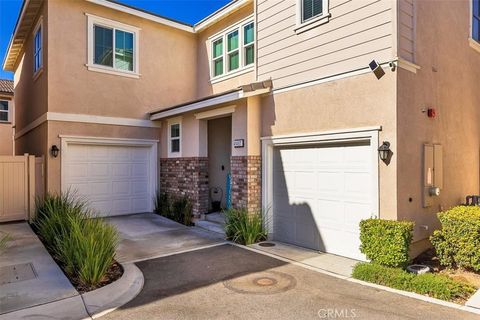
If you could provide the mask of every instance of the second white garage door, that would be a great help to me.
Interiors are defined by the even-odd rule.
[[[359,251],[359,221],[371,217],[374,198],[372,174],[372,152],[369,144],[320,145],[312,147],[274,148],[273,179],[273,238],[277,240],[313,249],[362,260],[366,258]]]
[[[102,216],[107,216],[146,212],[151,211],[152,201],[151,179],[155,178],[150,169],[150,163],[152,148],[148,147],[105,145],[69,144],[64,156],[63,173],[64,177],[63,190],[76,190],[79,195],[85,197],[93,208]]]

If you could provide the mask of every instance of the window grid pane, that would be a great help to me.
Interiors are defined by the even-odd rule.
[[[230,52],[233,50],[238,49],[238,37],[239,33],[238,30],[228,34],[227,38],[227,42],[228,52]]]
[[[217,76],[223,74],[223,58],[221,58],[219,59],[214,61],[214,76]]]
[[[133,71],[133,33],[126,32],[119,30],[115,30],[115,68],[123,70]]]
[[[312,18],[321,14],[322,14],[323,8],[323,0],[301,0],[303,1],[302,5],[303,21],[306,21]]]
[[[254,40],[254,24],[253,22],[245,26],[244,27],[244,45],[246,45],[253,42]]]
[[[0,111],[0,121],[7,122],[8,122],[8,111]]]
[[[97,64],[106,66],[113,67],[113,29],[106,28],[95,25],[94,28],[94,63]]]
[[[239,54],[238,49],[236,52],[229,54],[229,64],[228,62],[229,70],[231,71],[239,68]]]
[[[173,126],[172,124],[170,128],[171,134],[171,138],[176,138],[180,137],[180,125],[178,124],[173,124]]]
[[[251,45],[247,47],[245,47],[245,65],[248,65],[254,63],[254,47],[255,46]]]
[[[223,39],[218,39],[220,40],[216,40],[213,44],[213,58],[216,58],[222,56],[223,52]]]
[[[34,38],[34,72],[38,71],[41,67],[42,63],[41,50],[42,41],[41,40],[41,26],[36,32]]]
[[[172,139],[171,142],[171,151],[172,153],[179,152],[180,150],[180,141],[177,137],[176,139]]]

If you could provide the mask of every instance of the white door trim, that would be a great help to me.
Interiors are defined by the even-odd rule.
[[[379,217],[379,159],[378,155],[379,137],[379,131],[382,127],[375,127],[379,129],[364,130],[364,128],[345,131],[342,133],[333,133],[299,134],[287,136],[276,136],[262,138],[262,208],[266,213],[265,226],[269,234],[273,234],[273,224],[268,222],[273,221],[273,213],[271,209],[273,204],[273,151],[274,147],[281,146],[306,145],[312,144],[358,142],[368,141],[371,147],[372,173],[373,198],[377,200],[372,203],[372,216]]]
[[[159,140],[145,139],[114,138],[93,137],[81,136],[73,136],[59,135],[61,142],[60,154],[61,158],[61,170],[60,174],[61,178],[61,190],[64,191],[66,186],[66,177],[63,173],[65,172],[65,160],[69,145],[93,145],[128,146],[133,146],[150,147],[150,156],[149,163],[151,176],[149,186],[149,199],[153,199],[158,185],[157,161],[158,145]],[[153,201],[149,201],[149,212],[153,211]]]

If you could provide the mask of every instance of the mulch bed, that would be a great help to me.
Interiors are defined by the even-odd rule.
[[[475,287],[480,288],[480,274],[472,271],[459,268],[452,269],[441,265],[439,260],[433,248],[424,252],[417,257],[413,260],[413,264],[421,264],[426,265],[430,267],[433,273],[444,274],[455,280],[463,281],[469,283]]]
[[[69,278],[69,276],[64,272],[67,276],[72,284],[80,294],[81,294],[100,288],[109,284],[121,278],[124,271],[121,265],[115,260],[108,270],[104,278],[98,285],[90,287],[85,286],[78,282],[78,279],[74,278]]]

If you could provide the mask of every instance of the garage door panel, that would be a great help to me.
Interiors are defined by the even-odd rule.
[[[314,249],[328,252],[358,259],[365,259],[359,251],[359,222],[371,216],[373,207],[372,152],[371,147],[367,144],[360,145],[344,144],[331,144],[327,146],[314,146],[274,149],[273,204],[274,239]],[[294,208],[293,212],[288,207]]]
[[[152,149],[148,147],[138,147],[119,145],[95,145],[69,144],[64,159],[63,167],[65,176],[63,188],[77,191],[80,196],[84,196],[89,202],[92,208],[102,216],[146,212],[151,210],[151,198],[153,194],[150,181],[155,178],[150,173],[150,161]]]

